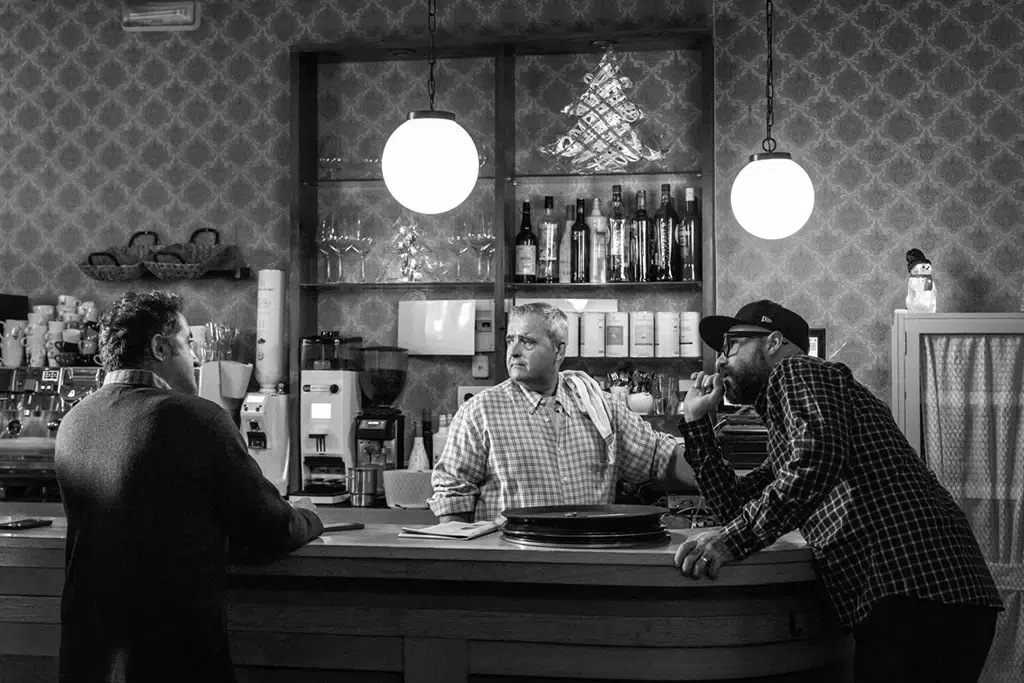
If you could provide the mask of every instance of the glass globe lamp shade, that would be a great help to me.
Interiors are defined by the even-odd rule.
[[[778,152],[750,156],[750,162],[738,173],[731,190],[731,205],[735,218],[746,231],[757,237],[765,239],[781,239],[789,236],[801,229],[811,215],[814,204],[814,189],[807,172],[786,153]]]
[[[381,161],[383,177],[388,190],[397,201],[411,211],[426,214],[436,214],[448,211],[460,205],[471,193],[477,181],[479,170],[479,159],[476,147],[471,137],[455,120],[454,114],[441,111],[416,111],[391,134],[383,150]]]

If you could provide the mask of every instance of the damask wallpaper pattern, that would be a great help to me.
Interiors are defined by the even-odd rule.
[[[936,266],[941,310],[1016,311],[1022,279],[1024,183],[1024,4],[982,0],[788,0],[776,3],[776,139],[806,166],[816,184],[816,211],[802,232],[776,244],[746,236],[732,219],[727,200],[732,179],[764,137],[764,5],[738,0],[715,2],[716,55],[718,311],[733,312],[746,301],[764,296],[779,299],[828,331],[828,345],[879,395],[888,396],[888,327],[892,309],[902,305],[906,278],[903,254],[909,247],[921,247]],[[118,0],[8,0],[0,5],[0,292],[24,292],[39,302],[67,292],[108,303],[124,288],[86,279],[75,266],[89,251],[123,242],[137,228],[155,228],[166,242],[185,240],[196,227],[216,227],[226,241],[239,243],[253,268],[285,267],[288,223],[288,112],[287,47],[296,42],[342,41],[348,38],[420,38],[425,20],[420,0],[328,0],[203,2],[203,26],[193,33],[128,34],[117,25]],[[485,36],[687,23],[702,4],[666,0],[458,1],[440,3],[440,39],[471,30]],[[192,321],[225,320],[249,329],[255,326],[255,283],[205,280],[172,286],[188,295]],[[459,361],[438,377],[415,381],[420,396],[448,403],[449,386],[468,379],[468,365]],[[343,308],[327,299],[324,318]]]

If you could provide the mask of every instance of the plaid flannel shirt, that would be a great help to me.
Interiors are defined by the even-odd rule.
[[[436,516],[475,511],[475,520],[496,519],[506,508],[574,504],[604,504],[614,502],[617,479],[637,483],[664,478],[676,441],[673,436],[655,431],[621,401],[605,394],[615,445],[610,449],[588,416],[581,409],[576,394],[560,376],[554,397],[554,410],[561,412],[558,429],[544,405],[544,397],[510,380],[482,392],[464,404],[452,419],[444,451],[435,462],[432,478],[434,493],[428,502]]]
[[[724,526],[723,541],[737,559],[770,545],[785,532],[798,528],[813,550],[818,568],[841,623],[850,629],[866,618],[875,602],[888,595],[903,595],[943,602],[1003,607],[995,584],[964,513],[898,428],[888,407],[857,381],[847,366],[803,355],[786,358],[775,367],[754,406],[768,429],[768,458],[745,477],[738,477],[724,459],[709,418],[678,425],[687,445],[685,456],[693,468],[701,493]]]

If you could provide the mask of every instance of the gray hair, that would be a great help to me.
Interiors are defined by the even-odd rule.
[[[566,343],[568,338],[568,320],[564,312],[551,304],[541,302],[517,305],[510,310],[509,319],[531,315],[536,315],[541,319],[547,336],[555,347],[562,343]]]

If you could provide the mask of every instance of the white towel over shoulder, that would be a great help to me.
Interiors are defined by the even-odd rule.
[[[577,371],[562,371],[562,377],[578,396],[582,409],[591,419],[603,439],[608,442],[613,434],[609,410],[605,393],[600,386],[592,377],[585,373]]]

